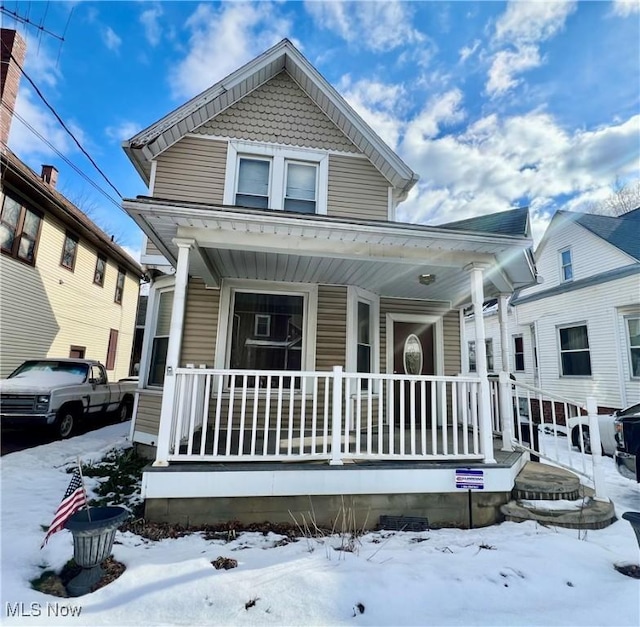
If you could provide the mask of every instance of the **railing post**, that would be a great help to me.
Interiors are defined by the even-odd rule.
[[[595,494],[594,499],[607,501],[602,463],[602,451],[597,410],[597,400],[593,397],[587,397],[586,403],[589,425],[589,432],[591,448],[591,454],[593,470],[593,477]]]
[[[514,418],[513,411],[513,399],[511,391],[512,383],[508,372],[502,370],[499,374],[499,404],[501,421],[502,441],[502,451],[513,451]]]
[[[343,388],[343,383],[344,379],[342,366],[333,366],[332,414],[332,440],[330,465],[343,465],[341,450],[342,412]]]

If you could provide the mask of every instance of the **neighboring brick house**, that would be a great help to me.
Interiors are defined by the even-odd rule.
[[[6,146],[21,72],[17,65],[24,61],[25,44],[16,32],[2,29],[2,108],[0,219],[0,377],[7,377],[23,360],[50,357],[80,357],[96,359],[105,364],[112,380],[128,376],[131,355],[141,267],[77,207],[56,190],[57,169],[45,164],[39,177]]]

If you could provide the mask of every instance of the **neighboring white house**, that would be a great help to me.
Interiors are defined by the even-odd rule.
[[[583,401],[588,396],[595,396],[601,412],[640,402],[640,208],[618,217],[560,211],[556,213],[535,253],[536,265],[543,282],[517,292],[511,300],[508,310],[508,346],[505,354],[509,362],[504,369],[514,374],[518,380],[572,400]],[[484,313],[489,371],[499,372],[504,365],[497,306],[488,302]],[[475,338],[473,320],[467,317],[464,327],[466,371],[474,371]]]

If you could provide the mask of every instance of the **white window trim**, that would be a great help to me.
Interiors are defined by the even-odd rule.
[[[629,314],[623,317],[624,322],[626,345],[627,358],[628,360],[629,376],[631,380],[636,380],[640,379],[640,375],[633,375],[633,367],[631,339],[628,321],[633,319],[640,320],[640,315]]]
[[[526,357],[524,335],[521,333],[512,335],[513,358],[513,362],[514,372],[526,372]],[[522,370],[518,370],[516,366],[516,357],[517,353],[516,348],[516,339],[519,338],[522,340],[522,348],[523,366]]]
[[[237,184],[239,157],[271,159],[270,176],[269,209],[283,210],[284,198],[286,187],[286,162],[291,161],[317,166],[316,195],[316,215],[327,215],[328,173],[328,153],[301,148],[286,147],[249,141],[229,140],[227,152],[225,183],[223,201],[225,205],[234,206]]]
[[[224,279],[221,287],[218,323],[218,331],[216,340],[215,369],[229,369],[232,326],[228,323],[233,314],[233,308],[234,296],[236,292],[243,292],[303,296],[303,315],[304,323],[302,349],[302,370],[307,371],[314,371],[316,359],[317,304],[318,298],[318,286],[309,284],[237,279]]]
[[[284,166],[283,200],[283,209],[286,199],[303,201],[306,199],[300,199],[292,197],[287,197],[286,193],[288,184],[289,170],[288,166],[297,164],[314,168],[316,173],[315,175],[314,202],[317,210],[313,213],[317,213],[318,203],[319,164],[315,162],[303,161],[291,159],[285,159]]]
[[[558,373],[560,378],[577,379],[591,379],[593,376],[593,367],[591,350],[592,350],[589,338],[589,329],[586,321],[580,321],[582,322],[569,323],[556,326],[556,338],[558,350]],[[584,351],[588,351],[589,355],[591,370],[591,374],[579,375],[573,375],[563,374],[562,356],[563,352],[577,352]],[[584,349],[562,350],[561,345],[560,331],[563,329],[568,329],[582,326],[586,327],[588,348]]]
[[[271,314],[255,314],[254,323],[254,335],[257,337],[269,337],[271,334]],[[267,333],[259,333],[260,322],[266,320],[267,327]]]
[[[141,379],[139,387],[144,388],[148,388],[149,369],[151,362],[151,355],[157,320],[158,309],[161,293],[175,290],[175,276],[165,276],[156,280],[150,288],[145,321],[142,350],[139,375]],[[161,390],[163,386],[153,386],[149,389],[156,390]]]
[[[573,281],[574,277],[573,260],[573,256],[571,247],[564,247],[558,251],[559,264],[560,268],[560,283],[565,283]],[[564,252],[568,252],[570,257],[570,262],[568,266],[563,263],[562,256]],[[571,278],[566,279],[564,271],[565,267],[571,267]]]
[[[350,372],[357,372],[358,311],[358,302],[364,302],[370,306],[370,334],[371,344],[372,374],[380,373],[380,316],[379,295],[355,286],[347,286],[347,308],[346,317],[347,337],[345,359],[345,371]],[[377,391],[378,382],[374,381],[373,392]]]
[[[273,183],[272,185],[273,169],[273,162],[271,158],[266,158],[260,155],[240,153],[237,156],[235,164],[235,170],[236,168],[234,183],[233,198],[230,204],[235,205],[237,194],[239,193],[237,188],[239,181],[240,162],[242,158],[251,160],[267,162],[269,165],[268,188],[267,193],[267,203],[269,204],[272,195]],[[253,194],[242,194],[262,198],[264,197]]]

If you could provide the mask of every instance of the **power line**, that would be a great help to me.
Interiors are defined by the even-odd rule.
[[[89,160],[94,167],[109,185],[116,193],[121,200],[123,196],[90,155],[84,148],[53,107],[47,100],[33,80],[30,77],[21,66],[11,53],[11,58],[16,64],[21,71],[24,77],[27,79],[43,102],[52,113],[64,129],[81,151]]]

